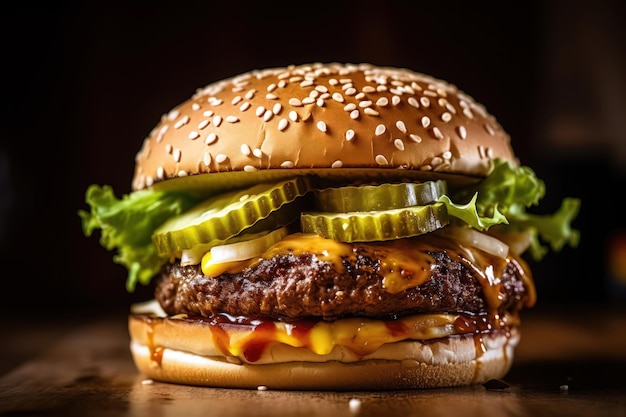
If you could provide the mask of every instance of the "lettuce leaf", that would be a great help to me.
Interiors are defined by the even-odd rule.
[[[565,244],[576,247],[580,239],[580,232],[572,228],[571,224],[578,214],[581,200],[573,198],[564,199],[560,209],[553,214],[542,215],[526,212],[533,206],[537,206],[546,193],[545,183],[537,177],[534,171],[527,166],[515,167],[510,162],[496,159],[487,178],[475,185],[452,196],[457,201],[470,201],[465,204],[456,203],[448,196],[444,195],[439,199],[447,206],[449,215],[458,219],[479,230],[486,230],[497,224],[500,232],[513,231],[531,233],[532,241],[529,249],[534,260],[539,260],[550,250],[541,242],[547,242],[553,251],[560,251]]]
[[[86,191],[86,202],[90,207],[90,211],[79,210],[78,214],[82,221],[83,234],[90,237],[96,229],[101,229],[100,244],[108,250],[117,250],[114,261],[126,267],[128,271],[126,287],[129,292],[133,292],[137,282],[147,285],[153,276],[158,273],[161,267],[167,260],[158,256],[151,239],[153,231],[170,217],[181,213],[197,203],[197,199],[183,193],[167,192],[159,192],[149,189],[131,193],[118,199],[109,185],[101,186],[93,184]]]

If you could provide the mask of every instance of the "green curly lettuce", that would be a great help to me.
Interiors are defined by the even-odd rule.
[[[153,276],[157,274],[166,260],[158,256],[151,239],[152,234],[156,228],[171,217],[181,213],[197,203],[197,199],[183,193],[165,192],[160,192],[149,189],[131,193],[118,200],[110,186],[101,186],[95,184],[88,187],[85,199],[90,208],[90,213],[80,209],[78,213],[82,221],[83,234],[90,237],[95,230],[101,229],[100,244],[108,250],[117,250],[114,261],[126,267],[128,271],[126,287],[129,292],[133,292],[137,282],[147,285]]]
[[[497,159],[492,166],[490,173],[484,180],[454,195],[456,201],[470,201],[465,204],[455,203],[447,194],[438,199],[447,205],[449,215],[462,221],[468,225],[481,231],[497,225],[500,231],[528,232],[531,236],[532,240],[529,250],[533,259],[539,260],[550,250],[542,242],[549,244],[552,250],[559,251],[566,243],[575,248],[578,244],[580,237],[579,231],[572,228],[571,224],[578,214],[581,200],[573,198],[565,198],[561,206],[554,214],[542,215],[526,212],[530,207],[536,206],[545,195],[545,183],[539,179],[531,168],[525,166],[515,167],[510,162]]]

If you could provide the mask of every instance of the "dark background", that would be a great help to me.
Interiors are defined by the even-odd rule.
[[[0,313],[6,315],[79,314],[126,310],[131,302],[151,297],[151,287],[140,287],[131,295],[124,288],[126,273],[99,244],[97,237],[84,238],[76,211],[85,208],[84,193],[89,183],[110,184],[119,195],[129,192],[135,156],[143,140],[162,115],[208,83],[252,69],[315,62],[363,62],[408,68],[449,80],[487,106],[511,135],[521,162],[534,168],[549,190],[541,209],[554,211],[564,196],[582,197],[583,207],[575,225],[583,233],[580,247],[550,254],[540,265],[531,262],[539,293],[539,304],[625,302],[626,271],[611,272],[612,260],[626,260],[626,246],[612,243],[626,234],[624,208],[617,201],[624,194],[626,173],[626,9],[621,1],[462,2],[356,1],[319,0],[315,2],[241,2],[228,1],[124,3],[106,2],[59,2],[44,7],[4,5],[0,23],[3,112],[0,135]]]

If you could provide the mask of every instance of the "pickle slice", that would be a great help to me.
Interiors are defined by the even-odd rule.
[[[296,220],[302,209],[299,199],[310,191],[311,187],[307,177],[298,177],[272,184],[260,184],[241,190],[224,193],[206,200],[178,216],[169,219],[154,232],[152,239],[160,256],[168,256],[177,254],[183,250],[201,246],[205,250],[243,232],[256,233],[286,225]]]
[[[439,198],[447,192],[446,182],[441,180],[418,183],[387,183],[378,185],[348,186],[315,190],[314,194],[317,206],[320,211],[344,213],[353,212],[386,210],[414,206],[422,206],[436,202]]]
[[[363,212],[335,213],[309,212],[301,214],[301,230],[306,233],[314,233],[326,238],[344,242],[377,241],[405,238],[431,232],[445,226],[449,221],[446,207],[442,202],[429,205],[421,206],[414,206],[397,209]]]

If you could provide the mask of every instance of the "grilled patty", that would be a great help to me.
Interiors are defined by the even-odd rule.
[[[482,314],[488,311],[487,301],[479,281],[467,266],[450,258],[446,251],[430,253],[434,261],[430,269],[430,277],[423,284],[395,294],[390,293],[383,287],[383,278],[379,273],[381,261],[364,255],[359,255],[349,261],[344,261],[344,270],[340,273],[334,268],[333,264],[307,254],[300,255],[284,254],[260,261],[254,268],[247,268],[239,273],[208,277],[204,276],[199,265],[185,266],[175,263],[164,266],[158,279],[154,295],[168,315],[182,314],[209,316],[222,313],[238,316],[296,319],[317,318],[331,320],[343,317],[370,317],[374,318],[393,317],[417,313],[453,313]],[[523,272],[519,270],[516,263],[509,263],[501,278],[499,313],[521,310],[529,296],[522,280]]]

